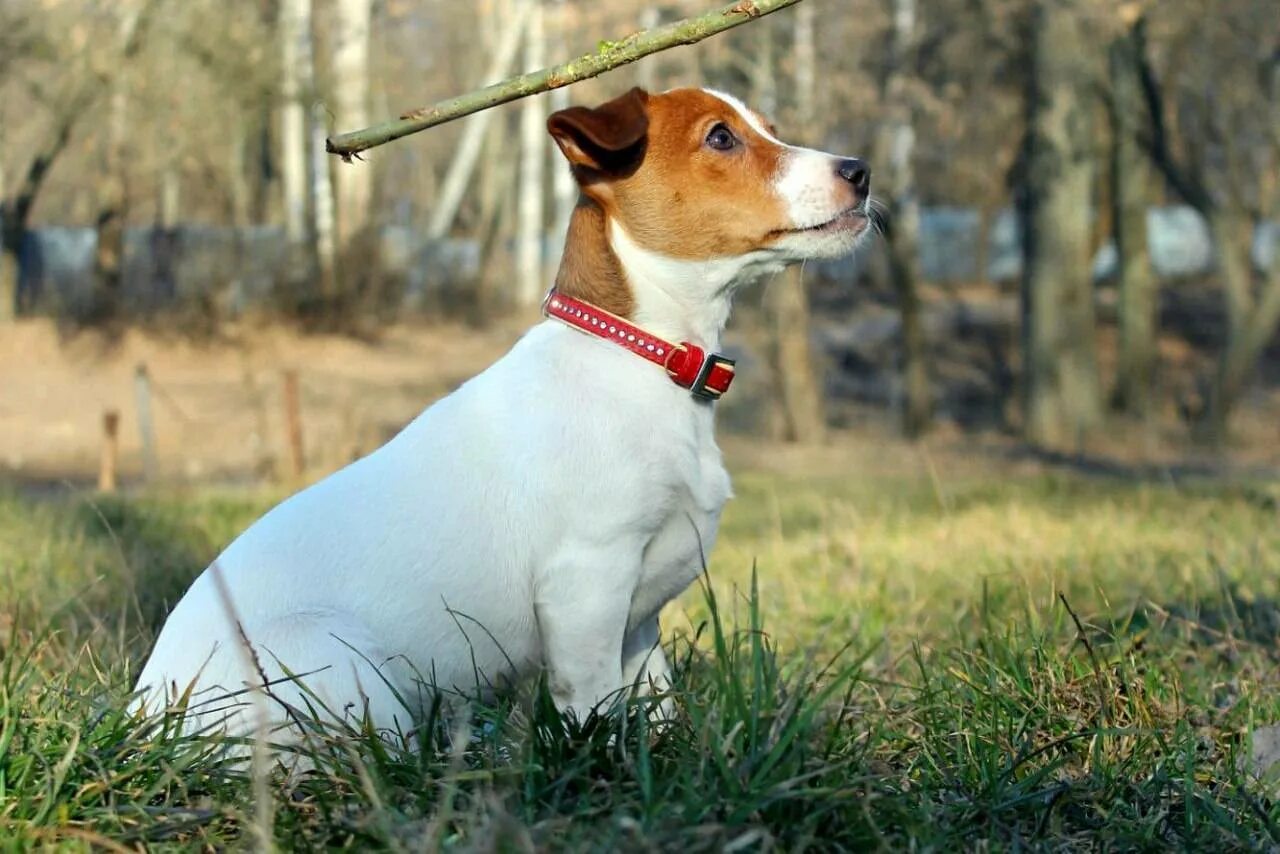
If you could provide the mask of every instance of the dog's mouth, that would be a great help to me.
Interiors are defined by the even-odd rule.
[[[865,202],[861,202],[841,211],[829,219],[813,225],[800,228],[787,229],[780,233],[786,234],[814,234],[833,233],[849,231],[856,234],[865,229],[869,221],[869,216]]]

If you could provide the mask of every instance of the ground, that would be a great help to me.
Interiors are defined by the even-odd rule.
[[[678,716],[661,732],[650,727],[637,699],[628,714],[576,723],[559,719],[538,690],[480,709],[460,739],[427,724],[420,755],[357,733],[317,733],[307,752],[319,770],[300,781],[222,763],[217,740],[178,737],[163,721],[138,721],[121,712],[132,682],[169,604],[227,541],[292,487],[254,481],[248,452],[215,484],[178,466],[193,450],[169,450],[163,482],[105,497],[82,487],[97,454],[90,426],[77,465],[72,441],[26,459],[0,495],[0,844],[124,848],[252,847],[271,837],[282,848],[693,850],[1109,848],[1255,850],[1280,848],[1280,809],[1270,785],[1247,772],[1252,734],[1280,721],[1280,492],[1273,477],[1212,477],[1176,468],[1135,469],[1018,454],[1009,443],[949,440],[913,446],[872,434],[842,435],[822,449],[789,449],[738,440],[726,443],[737,490],[704,580],[663,613],[664,638],[677,670]],[[309,426],[328,417],[314,401],[354,371],[350,389],[386,376],[385,397],[411,413],[408,368],[364,369],[332,341],[298,358],[333,381],[311,384]],[[84,384],[65,399],[95,420],[109,381],[128,386],[141,343],[124,341],[121,358],[83,356]],[[187,359],[159,350],[178,407],[197,409],[188,389],[235,387],[232,368],[202,384],[198,362],[217,362],[195,347]],[[468,374],[467,359],[425,341],[400,345],[416,359],[435,359]],[[193,447],[235,452],[234,440],[190,429]],[[3,430],[12,429],[15,398],[5,394]],[[326,466],[323,441],[316,439],[313,477]],[[188,417],[221,418],[212,403]],[[392,405],[367,417],[395,421]]]

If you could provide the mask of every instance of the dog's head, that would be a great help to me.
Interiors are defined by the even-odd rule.
[[[782,143],[767,120],[731,96],[702,89],[678,89],[655,95],[636,88],[595,108],[574,107],[552,114],[547,128],[569,162],[581,189],[643,249],[673,259],[692,261],[749,257],[757,269],[805,259],[838,256],[851,250],[868,225],[869,168],[861,161]]]

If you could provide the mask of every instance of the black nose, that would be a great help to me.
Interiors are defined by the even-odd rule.
[[[864,195],[869,191],[871,175],[870,170],[862,160],[856,159],[841,160],[838,170],[840,177],[850,182],[857,193]]]

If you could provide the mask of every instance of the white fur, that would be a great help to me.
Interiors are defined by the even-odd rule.
[[[205,700],[261,681],[244,663],[237,634],[211,575],[221,571],[246,634],[270,678],[283,675],[276,658],[296,673],[330,667],[303,680],[337,711],[377,692],[376,667],[416,715],[421,682],[470,695],[509,684],[546,664],[557,701],[581,714],[634,680],[656,641],[656,612],[695,578],[731,488],[712,437],[711,408],[672,383],[661,369],[623,350],[552,321],[536,325],[502,360],[423,413],[387,445],[280,504],[242,534],[194,584],[172,613],[138,682],[155,707],[161,690],[194,682]],[[381,707],[369,709],[380,727],[407,729],[411,716],[384,695]],[[658,679],[667,675],[658,649],[646,665]]]
[[[713,435],[713,407],[672,383],[661,368],[556,321],[536,325],[500,361],[424,412],[384,447],[282,502],[233,541],[174,608],[138,681],[139,705],[154,711],[191,688],[187,726],[251,730],[254,710],[287,727],[291,709],[325,706],[336,719],[368,713],[377,728],[407,731],[433,690],[482,697],[546,667],[556,702],[580,715],[630,685],[666,687],[669,674],[658,640],[657,612],[695,579],[715,539],[720,512],[732,489]],[[635,321],[662,336],[717,348],[736,285],[832,243],[785,241],[741,257],[698,262],[677,260],[641,247],[616,224],[608,234],[636,298]],[[779,181],[797,199],[808,198],[793,166]],[[266,692],[243,693],[264,680],[277,683]]]

